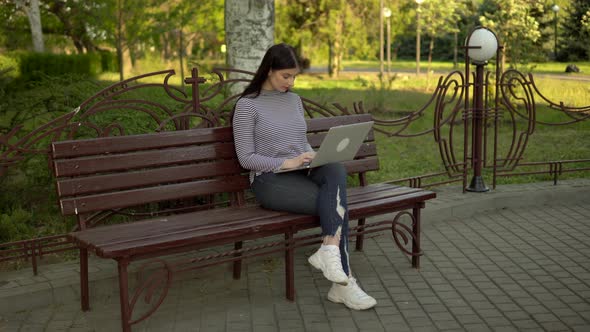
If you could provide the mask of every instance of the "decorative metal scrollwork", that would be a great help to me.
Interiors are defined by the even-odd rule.
[[[413,230],[416,220],[414,216],[411,212],[407,211],[403,211],[396,214],[391,224],[391,229],[394,240],[399,249],[409,256],[421,256],[422,252],[419,247],[412,250],[412,246],[417,245],[419,242],[417,236]],[[410,216],[410,225],[405,224],[400,222],[400,218],[405,215]],[[406,248],[410,245],[410,249]]]
[[[138,279],[138,283],[134,291],[129,304],[130,306],[130,324],[135,324],[149,317],[163,302],[167,295],[173,279],[173,269],[167,262],[161,259],[155,259],[141,265],[137,273]],[[138,302],[142,296],[145,303],[151,306],[148,310],[140,315],[136,318],[133,318],[134,310]],[[149,267],[153,267],[154,264],[159,264],[155,271],[147,271]],[[157,290],[161,290],[159,295],[155,300],[153,297]]]

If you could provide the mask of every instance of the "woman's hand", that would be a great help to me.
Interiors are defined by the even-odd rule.
[[[281,166],[281,169],[289,169],[298,167],[304,164],[304,163],[308,163],[315,158],[316,154],[315,152],[305,152],[294,158],[290,159],[286,159]]]

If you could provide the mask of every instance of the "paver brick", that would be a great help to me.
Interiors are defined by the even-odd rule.
[[[305,262],[314,248],[299,249],[295,255],[297,300],[293,302],[285,301],[282,258],[279,254],[270,258],[248,260],[244,266],[243,279],[233,281],[227,265],[193,272],[187,277],[180,277],[170,290],[168,298],[154,316],[133,328],[139,331],[159,331],[163,328],[172,331],[397,331],[585,331],[590,330],[590,238],[590,208],[582,204],[551,199],[551,206],[539,205],[529,209],[516,206],[501,210],[493,210],[501,204],[513,204],[519,197],[556,189],[556,187],[535,184],[506,188],[512,196],[502,198],[502,189],[482,196],[441,191],[437,200],[428,206],[442,210],[451,203],[458,212],[455,216],[450,210],[430,215],[427,208],[424,212],[421,271],[408,267],[407,258],[398,251],[388,235],[366,239],[365,252],[351,252],[352,269],[364,289],[379,300],[376,309],[360,312],[354,311],[325,299],[331,283]],[[92,311],[81,313],[78,302],[77,263],[41,267],[39,277],[13,273],[0,291],[0,304],[4,298],[6,285],[30,286],[27,294],[39,294],[35,302],[60,301],[66,305],[26,306],[27,310],[19,313],[3,303],[0,307],[0,329],[54,331],[111,331],[120,329],[117,287],[115,263],[90,257]],[[500,197],[489,212],[479,213],[481,197]],[[469,202],[475,215],[468,217],[458,202]],[[576,190],[587,195],[590,180]],[[11,299],[18,299],[21,293],[13,293]]]

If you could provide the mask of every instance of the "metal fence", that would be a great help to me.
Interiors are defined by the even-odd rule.
[[[571,107],[562,102],[554,102],[545,97],[538,89],[532,75],[525,75],[515,70],[502,71],[497,61],[495,72],[473,72],[470,63],[466,59],[464,71],[454,71],[439,79],[435,89],[425,105],[399,118],[387,119],[374,116],[375,130],[388,139],[402,140],[418,137],[430,137],[439,154],[441,167],[430,173],[386,181],[416,187],[429,187],[458,182],[464,190],[482,191],[486,187],[481,183],[473,184],[478,161],[484,171],[492,177],[492,188],[496,187],[498,178],[536,174],[547,174],[556,184],[561,174],[590,170],[590,159],[534,161],[525,161],[524,154],[538,125],[561,126],[573,125],[590,118],[590,106]],[[160,71],[131,78],[105,88],[86,100],[74,110],[27,132],[20,125],[0,136],[0,178],[8,175],[11,168],[22,166],[24,160],[33,156],[48,156],[50,141],[143,133],[229,125],[232,117],[232,109],[237,97],[229,92],[229,87],[239,82],[248,82],[243,78],[233,78],[235,73],[253,75],[245,71],[215,68],[206,79],[194,68],[184,82],[188,89],[169,84],[175,74],[173,70]],[[75,249],[64,234],[0,244],[0,262],[30,260],[36,274],[38,262],[45,255]],[[346,107],[339,104],[327,105],[303,98],[307,117],[325,117],[356,113],[366,113],[362,101]],[[538,120],[538,101],[545,103],[545,111],[560,113],[567,120],[553,123]],[[412,124],[427,115],[432,119],[432,124],[427,130],[411,131]],[[502,125],[509,128],[507,135],[498,130]],[[47,166],[48,177],[51,171]],[[472,183],[468,184],[470,175]]]

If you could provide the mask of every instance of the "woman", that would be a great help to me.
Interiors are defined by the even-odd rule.
[[[329,300],[338,303],[344,303],[347,307],[358,310],[368,309],[376,304],[375,299],[366,294],[357,284],[350,271],[348,248],[348,217],[346,197],[346,170],[340,163],[334,163],[311,169],[280,173],[273,173],[278,170],[295,168],[310,161],[315,157],[315,153],[307,141],[303,106],[300,97],[290,91],[299,72],[299,67],[295,53],[291,46],[284,44],[277,44],[268,49],[253,79],[241,95],[236,104],[233,120],[234,137],[237,155],[242,167],[251,170],[250,175],[251,186],[257,200],[263,207],[274,210],[315,215],[319,215],[322,231],[323,243],[316,253],[309,257],[309,263],[317,269],[321,269],[325,277],[333,283],[328,295]]]

